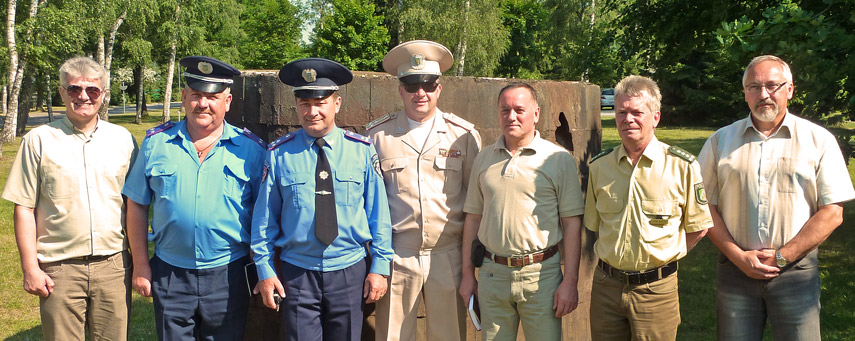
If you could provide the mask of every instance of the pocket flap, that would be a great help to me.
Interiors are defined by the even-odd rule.
[[[398,170],[405,168],[408,163],[407,158],[387,158],[389,159],[384,159],[380,161],[381,168],[383,171]]]
[[[436,156],[435,161],[435,165],[438,169],[453,170],[457,171],[461,169],[463,164],[462,159],[458,158],[452,158],[441,156]]]
[[[167,176],[172,175],[176,172],[177,168],[177,164],[153,164],[151,170],[151,176]]]
[[[313,175],[306,173],[288,173],[280,177],[280,182],[282,186],[305,184],[309,179]]]
[[[249,176],[247,175],[244,167],[235,165],[227,164],[225,167],[228,171],[230,173],[236,177],[237,178],[243,181],[249,181]]]
[[[656,200],[646,199],[642,201],[642,206],[641,208],[643,213],[650,216],[658,216],[669,217],[675,214],[676,210],[679,206],[676,201],[670,200]]]
[[[357,171],[335,171],[335,177],[337,181],[344,182],[352,182],[361,183],[364,177],[364,173]]]

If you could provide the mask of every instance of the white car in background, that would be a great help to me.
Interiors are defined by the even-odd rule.
[[[614,89],[612,88],[603,88],[605,89],[601,89],[601,108],[604,107],[609,107],[614,108]]]

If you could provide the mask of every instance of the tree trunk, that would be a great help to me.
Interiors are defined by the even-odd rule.
[[[7,112],[8,96],[8,86],[3,85],[2,90],[2,100],[2,112],[4,116],[5,116]]]
[[[45,79],[46,99],[46,103],[49,123],[53,121],[52,98],[52,89],[50,73],[49,71],[45,71]]]
[[[122,24],[127,14],[127,10],[126,8],[116,20],[110,28],[109,37],[104,46],[104,56],[102,64],[108,74],[111,75],[111,65],[114,45],[116,40],[116,35],[118,30]],[[103,120],[108,120],[108,115],[109,105],[111,98],[111,77],[107,77],[107,83],[103,85],[106,91],[103,103],[101,108],[99,108],[99,115]],[[99,38],[103,40],[103,37]]]
[[[17,76],[18,64],[18,55],[16,45],[15,24],[16,4],[16,0],[9,0],[7,11],[7,43],[9,51],[9,76],[8,78],[10,87],[15,88],[14,84],[18,78]],[[17,112],[17,95],[12,95],[8,100],[8,106],[5,111],[7,113],[2,130],[0,133],[0,143],[5,142],[10,142],[14,141],[17,121],[15,115]]]
[[[33,103],[32,97],[34,91],[35,79],[36,78],[28,76],[23,78],[19,99],[19,103],[17,119],[17,125],[16,134],[21,135],[24,133],[31,109],[35,103]],[[27,73],[32,73],[30,69]]]
[[[173,81],[177,46],[177,29],[174,30],[170,43],[170,56],[168,62],[166,82],[164,92],[163,115],[162,122],[166,122],[170,120],[171,108],[172,85]],[[180,4],[176,4],[175,13],[175,26],[178,25],[180,10]]]
[[[134,69],[134,79],[136,86],[136,112],[135,123],[140,124],[142,123],[142,112],[145,105],[144,93],[143,76],[143,66],[139,66]]]
[[[456,76],[463,76],[464,72],[465,60],[467,44],[467,36],[468,18],[470,6],[470,0],[464,0],[463,17],[463,27],[461,39],[458,44],[457,53],[459,60]]]

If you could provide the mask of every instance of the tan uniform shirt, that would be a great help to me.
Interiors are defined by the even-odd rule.
[[[679,259],[687,254],[686,233],[698,232],[713,226],[704,192],[699,165],[691,154],[681,150],[669,151],[669,145],[660,142],[654,137],[639,159],[637,164],[633,166],[622,144],[609,153],[592,161],[590,166],[584,223],[588,229],[599,234],[594,246],[596,255],[611,266],[627,271],[639,271],[655,268]]]
[[[124,128],[104,121],[99,121],[94,131],[88,135],[75,128],[67,118],[36,128],[24,135],[1,197],[24,207],[35,208],[37,248],[37,256],[40,262],[51,262],[88,255],[109,255],[125,250],[127,245],[124,233],[123,202],[121,192],[129,167],[136,152],[136,143],[132,135]]]
[[[478,237],[488,250],[501,256],[521,255],[536,252],[557,244],[564,237],[559,218],[581,215],[584,211],[584,203],[575,160],[567,150],[541,138],[537,132],[534,139],[528,146],[521,148],[512,156],[505,146],[504,137],[500,136],[495,144],[484,148],[476,159],[464,209],[466,213],[482,215]]]
[[[778,249],[792,239],[820,206],[852,200],[855,196],[851,180],[835,137],[825,129],[809,121],[787,113],[779,129],[767,137],[755,129],[749,116],[715,132],[706,142],[699,157],[710,203],[718,205],[722,217],[731,235],[739,246],[747,250],[770,248]]]
[[[393,247],[398,254],[404,256],[416,255],[421,252],[442,251],[460,246],[464,219],[463,206],[473,162],[480,149],[480,136],[472,124],[454,115],[437,110],[433,127],[425,140],[416,140],[410,130],[406,114],[397,112],[380,119],[376,125],[370,125],[367,133],[372,139],[378,154],[388,196],[393,229]]]

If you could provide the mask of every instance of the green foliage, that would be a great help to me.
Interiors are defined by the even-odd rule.
[[[352,70],[375,71],[382,71],[381,62],[387,51],[387,45],[389,41],[389,35],[383,24],[384,17],[374,14],[374,5],[368,0],[332,0],[333,10],[331,14],[322,18],[318,24],[315,37],[310,53],[315,56],[327,58],[338,62]]]
[[[449,48],[455,56],[455,66],[451,69],[456,71],[460,63],[462,47],[464,42],[466,47],[464,69],[464,75],[479,76],[493,76],[501,58],[508,49],[509,39],[508,29],[503,26],[502,5],[499,0],[469,0],[469,9],[464,8],[467,1],[425,0],[421,1],[403,1],[399,18],[402,32],[401,42],[417,39],[426,39],[438,42]]]
[[[509,30],[509,48],[500,60],[496,75],[509,78],[517,78],[538,79],[543,78],[543,72],[549,70],[554,57],[548,53],[547,43],[544,38],[548,31],[549,10],[539,0],[506,0],[503,4],[504,9],[502,14],[503,26]]]
[[[287,0],[244,0],[242,4],[246,7],[241,15],[241,27],[245,34],[239,47],[242,65],[247,68],[262,69],[277,69],[289,61],[303,55],[300,46],[300,23],[297,19],[298,9]]]

